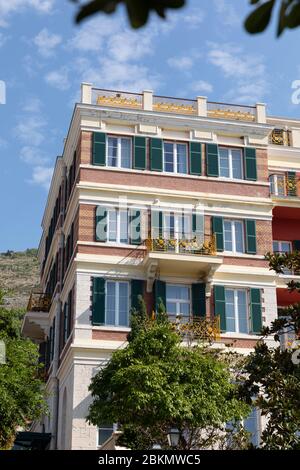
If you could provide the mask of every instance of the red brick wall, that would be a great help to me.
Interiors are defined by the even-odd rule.
[[[101,330],[92,330],[92,339],[96,340],[117,341],[126,341],[127,339],[127,334],[129,333],[117,331]]]

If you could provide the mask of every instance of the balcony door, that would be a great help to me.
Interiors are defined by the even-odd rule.
[[[179,214],[174,213],[170,212],[164,214],[163,234],[163,238],[169,241],[169,245],[172,249],[172,245],[175,252],[179,252],[179,242],[183,240],[189,240],[192,238],[191,231],[191,216],[189,215],[179,213]]]

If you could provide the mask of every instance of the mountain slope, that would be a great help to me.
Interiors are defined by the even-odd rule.
[[[37,258],[37,249],[28,249],[23,252],[16,252],[10,251],[0,254],[0,288],[6,291],[5,300],[5,304],[10,307],[19,308],[26,308],[31,290],[39,284],[39,264]]]

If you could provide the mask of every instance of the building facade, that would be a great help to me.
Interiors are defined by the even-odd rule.
[[[163,301],[171,320],[209,322],[221,330],[215,344],[247,355],[253,348],[263,325],[268,325],[278,316],[278,309],[295,300],[295,295],[289,294],[285,284],[289,278],[298,278],[291,271],[279,276],[270,270],[263,255],[274,250],[285,252],[300,248],[300,200],[299,196],[300,150],[300,121],[267,116],[265,105],[245,106],[209,102],[204,96],[192,100],[155,96],[150,90],[137,94],[96,89],[91,84],[82,84],[81,102],[75,105],[62,156],[57,159],[42,223],[43,232],[39,248],[41,271],[40,291],[32,293],[23,325],[23,334],[38,342],[44,360],[50,415],[39,423],[34,423],[32,430],[52,433],[51,449],[95,449],[112,433],[109,425],[99,430],[85,421],[91,399],[88,389],[92,377],[108,360],[113,350],[124,346],[129,329],[130,308],[136,305],[138,294],[144,295],[149,314],[156,310],[159,301]],[[260,419],[256,413],[251,417],[255,434],[255,442],[259,444]]]

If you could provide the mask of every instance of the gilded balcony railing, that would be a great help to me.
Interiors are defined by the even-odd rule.
[[[270,135],[269,139],[269,143],[275,145],[290,146],[291,144],[290,131],[283,129],[281,129],[277,128],[279,129],[274,129]]]
[[[256,120],[256,107],[252,106],[246,106],[226,103],[212,102],[207,102],[207,111],[208,117],[233,120],[248,121],[252,122]]]
[[[269,176],[270,186],[270,191],[271,195],[278,197],[299,197],[299,189],[298,187],[299,183],[299,179],[293,174],[286,174],[288,175],[280,174],[274,174]]]
[[[49,294],[43,293],[36,293],[32,292],[30,296],[29,301],[27,307],[27,311],[32,311],[47,312],[50,310],[51,302],[51,297]]]
[[[216,247],[216,240],[215,235],[211,235],[209,239],[202,241],[197,240],[197,237],[190,239],[162,238],[164,237],[150,238],[146,240],[146,246],[149,251],[154,252],[177,253],[181,254],[204,255],[216,255],[217,252]]]
[[[199,340],[211,342],[219,340],[221,332],[220,325],[220,316],[217,316],[212,319],[197,317],[192,317],[192,318],[181,316],[174,316],[168,315],[169,320],[173,325],[174,330],[178,332],[184,339],[190,342]]]
[[[92,104],[114,107],[142,109],[142,94],[113,90],[99,89],[93,88],[92,93]]]
[[[196,100],[176,98],[171,97],[159,96],[153,95],[153,110],[159,112],[168,112],[180,114],[197,115],[197,102]]]

